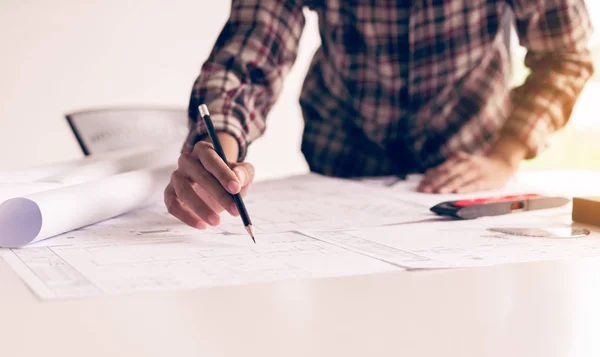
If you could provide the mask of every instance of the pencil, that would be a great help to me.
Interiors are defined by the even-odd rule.
[[[210,114],[206,105],[203,104],[199,106],[199,111],[202,118],[206,126],[215,150],[217,153],[225,163],[229,167],[228,162],[214,128],[214,126],[210,117]],[[241,217],[246,230],[249,234],[254,242],[256,243],[254,231],[250,218],[248,214],[240,193],[235,194],[231,194],[234,200]]]

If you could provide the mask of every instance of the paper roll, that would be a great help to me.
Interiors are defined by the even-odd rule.
[[[138,170],[107,177],[74,185],[26,195],[9,199],[0,204],[0,246],[10,248],[22,247],[29,244],[120,215],[144,206],[162,198],[162,194],[175,167],[173,164],[154,168]]]

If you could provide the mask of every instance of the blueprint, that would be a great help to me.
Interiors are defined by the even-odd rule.
[[[288,232],[261,234],[256,245],[247,236],[227,234],[217,230],[199,231],[180,224],[168,214],[162,205],[156,205],[133,213],[30,245],[26,248],[0,250],[0,254],[41,299],[77,298],[140,292],[198,288],[293,279],[333,277],[403,270],[396,266],[297,232]]]
[[[569,224],[547,214],[542,218],[530,217],[521,221],[491,218],[478,221],[437,222],[425,224],[412,224],[384,227],[366,228],[344,231],[316,232],[307,232],[308,235],[333,244],[409,270],[422,269],[486,266],[527,262],[600,256],[600,233],[592,231],[590,235],[582,238],[549,238],[527,237],[495,232],[492,228],[570,228]]]
[[[298,230],[333,230],[413,222],[435,218],[428,208],[410,200],[404,199],[402,195],[390,196],[388,191],[379,187],[372,187],[349,180],[331,178],[313,174],[292,177],[282,180],[261,182],[252,187],[244,201],[257,234]],[[223,216],[221,229],[230,233],[244,234],[244,227],[240,225],[240,217]]]
[[[77,298],[156,291],[175,290],[270,282],[294,279],[312,279],[414,270],[468,267],[596,256],[600,256],[600,233],[594,232],[584,238],[558,239],[525,237],[496,232],[493,228],[525,228],[570,227],[569,207],[464,221],[437,217],[429,211],[427,205],[406,198],[412,191],[406,192],[399,188],[382,188],[372,183],[359,183],[308,175],[283,180],[256,184],[247,200],[248,210],[258,231],[255,245],[244,231],[240,218],[223,214],[223,225],[205,230],[199,230],[186,226],[170,215],[161,201],[106,220],[18,248],[0,250],[0,255],[41,299]]]

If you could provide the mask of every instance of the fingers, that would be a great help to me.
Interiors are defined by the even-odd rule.
[[[214,226],[218,225],[220,222],[220,218],[215,211],[204,202],[193,188],[192,186],[192,182],[178,170],[173,173],[171,180],[171,184],[178,200],[180,201],[196,215],[206,222]]]
[[[454,176],[447,181],[436,188],[436,192],[444,194],[451,193],[457,193],[459,189],[466,185],[470,184],[474,181],[480,178],[479,170],[474,169],[467,169]]]
[[[236,167],[234,167],[234,170],[242,182],[243,187],[240,193],[243,197],[245,197],[253,181],[254,175],[254,168],[252,165],[248,165],[248,167],[239,169]],[[242,173],[239,173],[241,169]]]
[[[236,215],[236,211],[234,201],[230,193],[225,190],[217,179],[203,167],[197,159],[190,155],[182,154],[179,159],[179,169],[184,176],[193,183],[192,188],[195,188],[196,194],[206,202],[214,210],[219,212],[223,209],[227,210],[231,215]]]
[[[174,189],[170,183],[165,190],[164,195],[164,201],[166,206],[169,213],[184,223],[193,228],[202,229],[206,229],[207,225],[203,220],[185,206],[178,200]]]
[[[485,184],[484,180],[480,177],[475,179],[470,182],[465,184],[461,187],[457,189],[456,193],[471,193],[487,189],[489,188],[485,186]]]
[[[430,170],[426,173],[424,178],[418,188],[419,191],[427,193],[437,192],[441,192],[440,190],[451,182],[455,181],[461,176],[475,169],[468,158],[458,157],[449,160],[438,167]]]
[[[433,192],[435,187],[446,181],[450,175],[452,175],[457,164],[458,164],[462,161],[457,158],[452,158],[438,166],[428,170],[425,174],[419,188],[421,191],[429,193]]]
[[[248,163],[237,163],[229,165],[224,162],[209,143],[199,142],[194,148],[192,152],[182,152],[178,162],[178,169],[172,174],[171,181],[165,192],[165,202],[170,213],[188,225],[198,228],[206,228],[207,223],[216,227],[220,222],[219,213],[224,209],[233,215],[240,215],[231,194],[238,193],[245,194],[254,178],[254,167]]]
[[[222,187],[232,194],[237,194],[241,190],[242,186],[238,177],[222,159],[213,148],[212,145],[206,142],[198,142],[194,148],[193,155],[198,159],[199,159],[202,165],[206,170],[209,173],[217,180]]]
[[[248,163],[238,163],[232,165],[234,172],[238,178],[242,187],[243,188],[247,188],[253,181],[255,173],[254,166]]]
[[[471,155],[467,153],[463,152],[459,152],[453,156],[443,163],[427,171],[427,175],[431,174],[432,175],[440,175],[446,173],[450,171],[455,167],[456,163],[470,159]]]
[[[441,165],[427,171],[423,179],[418,188],[419,191],[430,193],[469,193],[477,191],[499,188],[509,179],[512,172],[509,167],[508,170],[505,162],[486,156],[472,155],[465,153],[460,153]]]

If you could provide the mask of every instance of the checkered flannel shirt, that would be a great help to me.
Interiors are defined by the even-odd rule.
[[[189,109],[190,133],[183,147],[189,149],[206,134],[202,120],[198,120],[198,105],[204,103],[209,107],[216,129],[232,134],[239,143],[241,161],[245,157],[248,145],[264,132],[267,117],[282,88],[285,76],[294,64],[305,21],[303,7],[318,12],[321,44],[314,56],[301,92],[300,103],[305,122],[301,149],[312,171],[335,176],[395,175],[422,171],[438,164],[457,152],[485,153],[499,136],[512,136],[521,140],[528,148],[527,158],[536,157],[546,146],[550,135],[567,123],[578,95],[593,72],[592,60],[587,45],[592,29],[584,0],[322,0],[232,0],[230,16],[220,34],[193,87]],[[502,15],[512,8],[520,43],[528,50],[525,61],[530,73],[523,85],[509,88],[509,55],[503,40]]]

